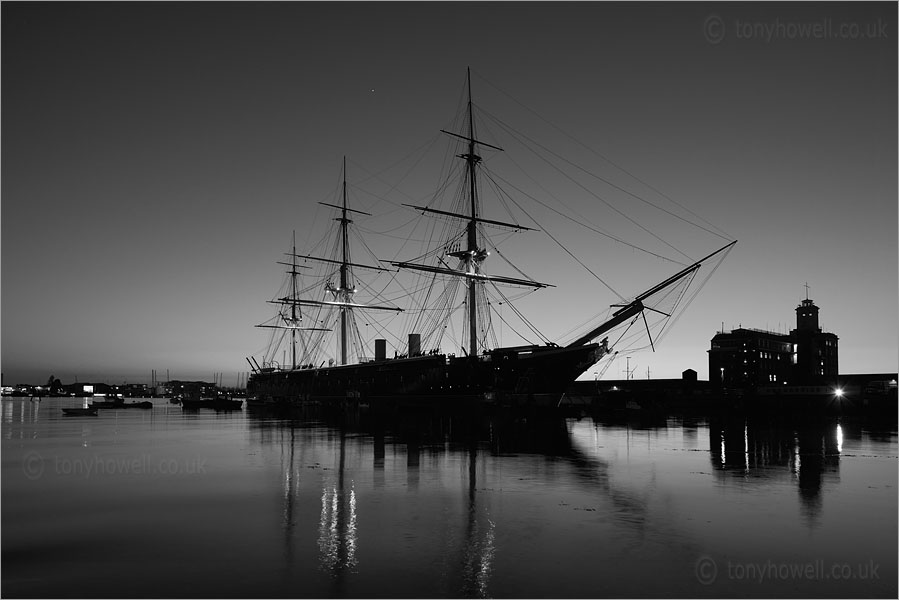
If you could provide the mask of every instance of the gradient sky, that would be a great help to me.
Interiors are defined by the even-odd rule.
[[[895,4],[524,4],[64,3],[2,3],[2,367],[6,383],[45,381],[51,373],[65,381],[149,382],[151,370],[174,378],[211,380],[216,371],[231,385],[247,367],[244,357],[264,349],[266,333],[253,327],[271,315],[270,299],[281,281],[280,261],[296,228],[300,249],[312,234],[315,203],[334,194],[343,155],[348,156],[350,184],[394,164],[450,124],[463,91],[466,67],[472,67],[476,103],[492,114],[521,125],[529,116],[502,91],[740,241],[654,355],[648,350],[630,358],[636,377],[677,377],[688,367],[707,379],[709,340],[723,325],[789,331],[807,281],[824,329],[839,335],[841,373],[896,371],[899,358],[897,278],[897,37]],[[573,266],[541,260],[523,267],[531,276],[560,286],[541,301],[529,296],[525,307],[540,313],[540,326],[552,339],[617,299]],[[672,272],[672,264],[644,267],[633,252],[596,245],[586,258],[624,294],[634,294]],[[653,215],[651,223],[696,259],[722,244],[722,240]],[[424,175],[403,179],[402,193],[423,200],[437,182]],[[574,160],[598,172],[613,173],[598,157],[573,144]],[[564,224],[548,228],[584,251],[581,233]],[[363,210],[393,209],[360,196]],[[588,211],[591,200],[570,196],[571,206]],[[817,24],[832,34],[829,38],[799,29]],[[623,362],[605,377],[623,377]]]

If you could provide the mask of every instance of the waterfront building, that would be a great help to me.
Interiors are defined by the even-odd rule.
[[[731,389],[739,388],[745,389],[778,384],[789,384],[793,370],[794,346],[790,336],[753,328],[739,328],[728,332],[719,332],[712,339],[709,354],[709,379],[712,384]]]
[[[782,385],[822,385],[835,382],[838,376],[838,338],[835,334],[822,331],[818,321],[819,308],[807,297],[796,309],[796,327],[788,335],[752,328],[739,328],[728,332],[720,331],[712,338],[709,353],[709,379],[712,384],[728,389],[752,389]]]

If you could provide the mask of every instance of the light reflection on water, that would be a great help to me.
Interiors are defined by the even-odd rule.
[[[317,414],[283,417],[247,412],[187,412],[158,399],[153,410],[103,410],[98,417],[62,417],[60,408],[75,400],[3,400],[2,492],[3,593],[8,596],[425,597],[575,597],[896,596],[897,432],[857,422],[810,419],[795,423],[773,418],[639,419],[624,416],[577,420],[473,419],[430,414],[381,419],[355,414],[326,419]],[[737,577],[746,564],[818,561],[879,564],[878,579],[752,581]],[[705,582],[696,561],[713,560],[717,577]]]

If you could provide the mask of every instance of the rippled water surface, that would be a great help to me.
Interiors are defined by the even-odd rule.
[[[474,419],[425,414],[375,419],[369,415],[283,417],[246,411],[187,411],[159,399],[152,410],[107,410],[94,417],[63,417],[62,406],[81,406],[80,399],[2,400],[2,594],[7,597],[635,597],[812,597],[897,597],[897,439],[895,427],[857,421],[810,419],[800,422],[769,418],[647,419],[624,415],[574,420]]]

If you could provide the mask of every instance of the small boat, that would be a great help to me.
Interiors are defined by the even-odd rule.
[[[116,408],[120,407],[124,405],[124,400],[122,399],[112,398],[111,400],[101,401],[94,401],[89,404],[89,407],[97,409],[102,408]]]
[[[97,408],[88,407],[90,408],[63,408],[62,410],[65,415],[72,416],[97,416],[98,412]]]
[[[153,403],[149,401],[141,401],[139,402],[124,403],[118,406],[118,408],[126,408],[149,409],[153,409]]]
[[[241,408],[243,401],[239,399],[219,398],[197,399],[191,399],[183,398],[181,402],[182,409],[192,409],[209,408],[217,410],[237,410]]]
[[[90,407],[96,409],[111,409],[128,408],[151,409],[153,408],[153,402],[146,401],[126,403],[123,401],[119,401],[105,402],[101,401],[99,402],[94,402],[90,403]]]

